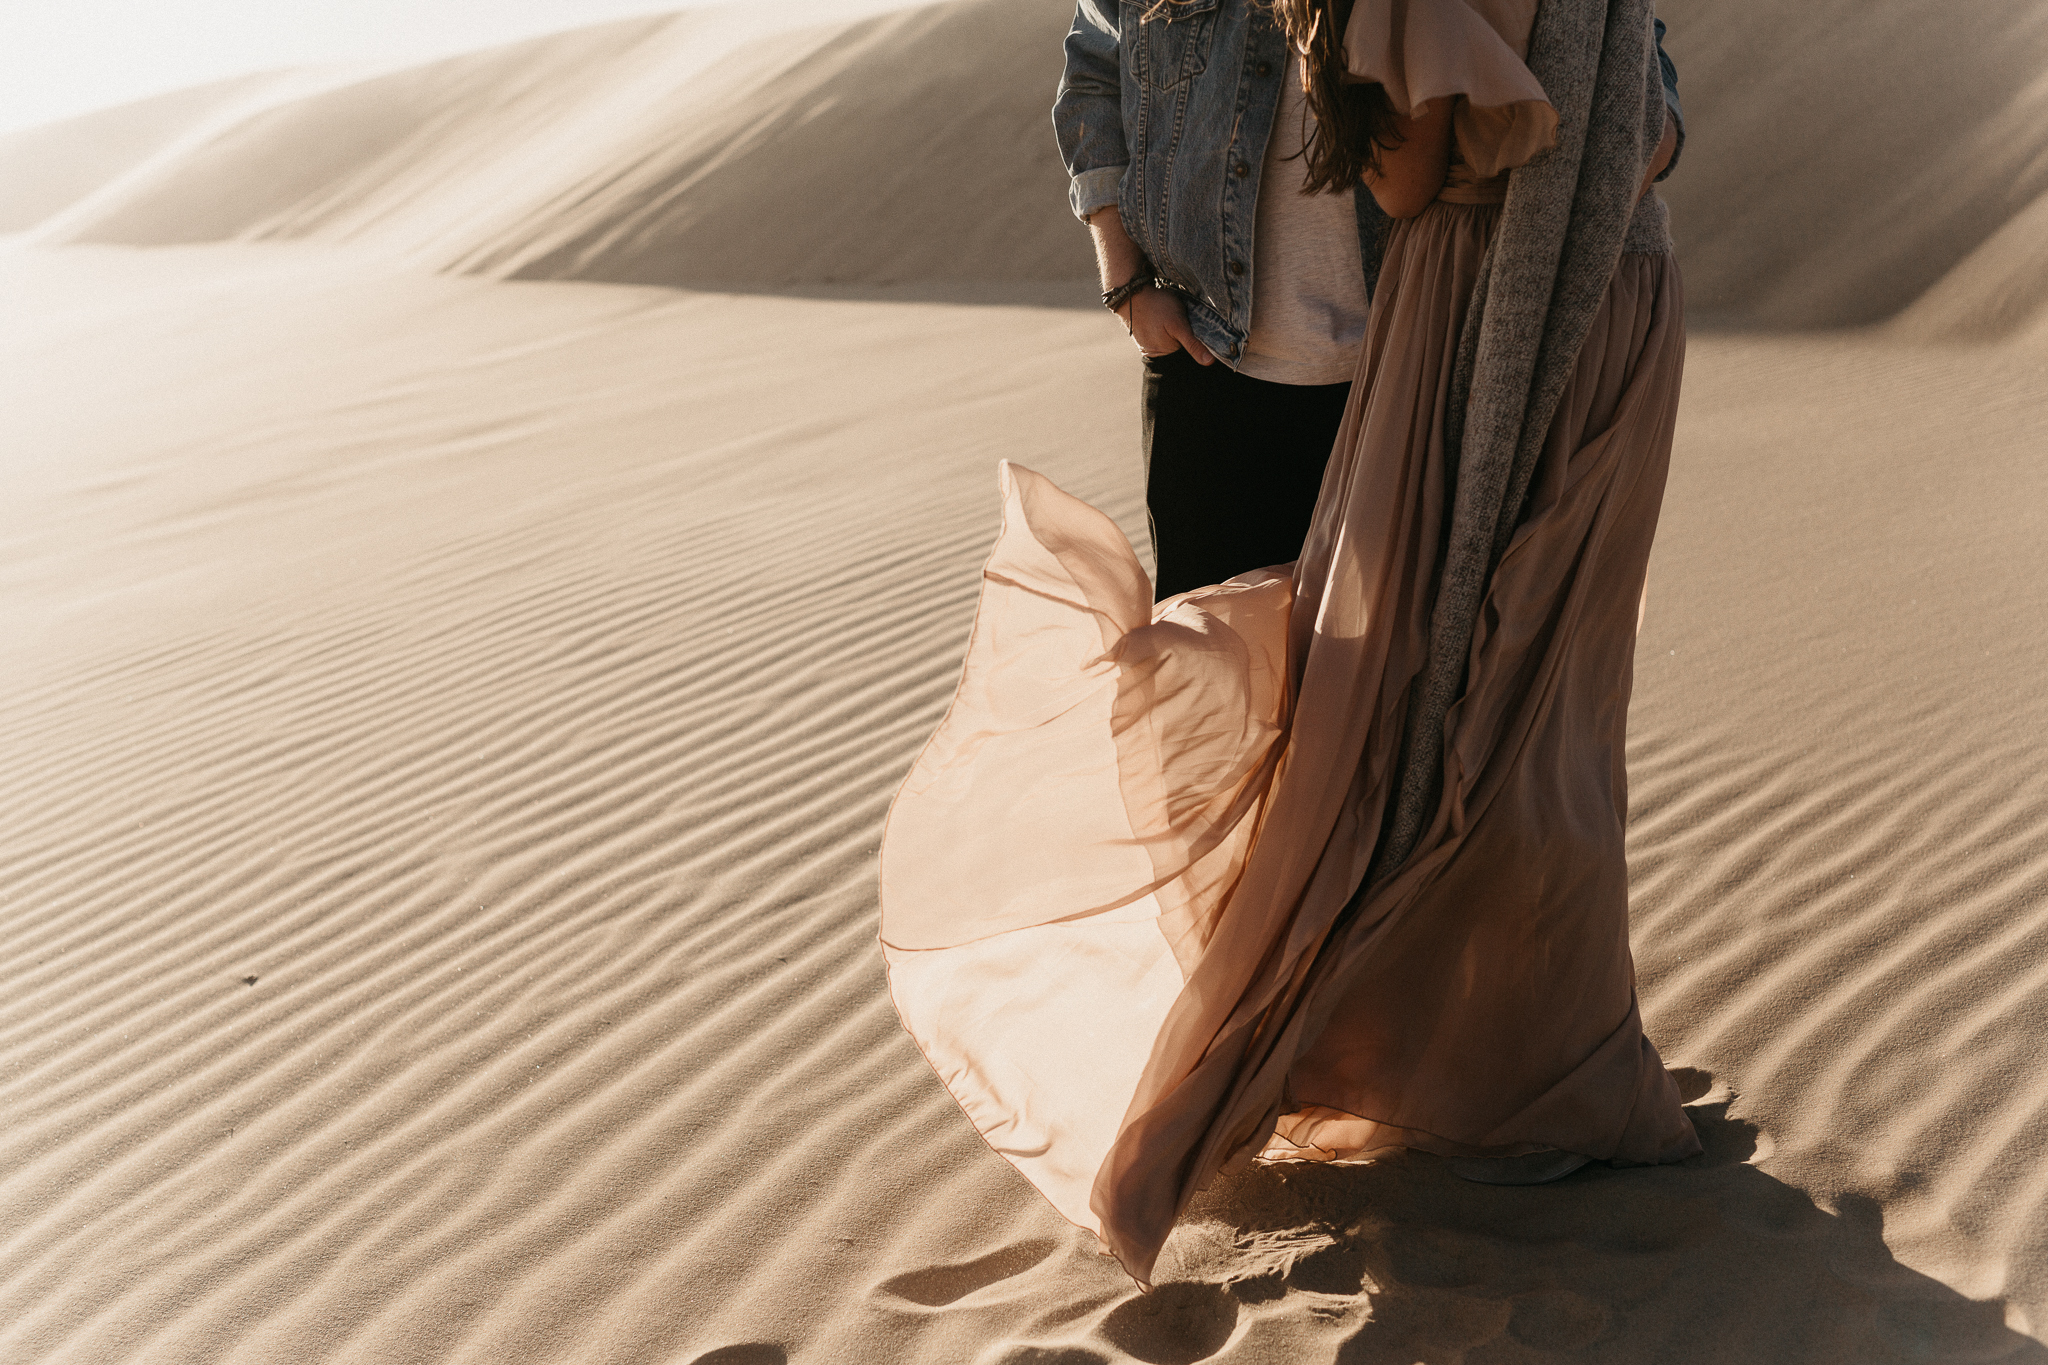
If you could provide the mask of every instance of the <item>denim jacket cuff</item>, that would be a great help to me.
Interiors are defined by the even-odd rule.
[[[1119,200],[1121,183],[1127,168],[1127,163],[1088,169],[1073,176],[1070,191],[1070,204],[1076,216],[1085,223],[1092,214],[1103,207],[1116,204]]]

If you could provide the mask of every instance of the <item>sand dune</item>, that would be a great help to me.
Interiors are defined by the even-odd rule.
[[[1886,330],[1697,338],[1640,648],[1631,755],[1637,954],[1647,1023],[1692,1095],[1708,1154],[1678,1169],[1590,1172],[1540,1191],[1462,1186],[1431,1160],[1247,1172],[1204,1194],[1143,1297],[981,1144],[894,1021],[874,943],[874,853],[885,803],[949,697],[995,515],[994,461],[1020,458],[1142,533],[1130,346],[1099,311],[963,302],[1085,267],[1085,245],[1040,162],[1061,5],[975,3],[771,32],[712,12],[614,25],[325,89],[104,163],[105,182],[0,256],[0,674],[0,1360],[1015,1365],[1187,1362],[2048,1361],[2048,1226],[2039,1189],[2048,1122],[2048,776],[2039,388],[2048,332],[2031,296],[2028,190],[1971,218],[1901,212],[1885,176],[1746,188],[1719,138],[1872,96],[1859,69],[1806,66],[1801,25],[1754,8],[1748,76],[1720,11],[1669,4],[1694,127],[1677,210],[1723,321],[1897,318]],[[918,195],[949,157],[990,177],[936,208]],[[959,66],[988,89],[970,126],[921,116],[958,98]],[[751,294],[644,287],[715,265]],[[1890,51],[1845,11],[1815,11],[1856,53]],[[922,301],[770,297],[833,285]],[[2017,85],[1956,106],[1987,113],[2024,107]],[[2002,142],[1955,183],[2012,168]],[[1745,124],[1761,88],[1783,118]]]
[[[265,92],[284,84],[276,74],[259,74],[182,90],[49,125],[0,135],[0,234],[30,229],[165,150],[215,119],[223,129]]]
[[[1670,23],[1669,49],[1680,68],[1690,136],[1683,174],[1670,181],[1669,197],[1687,271],[1689,307],[1720,322],[1776,328],[1838,327],[1880,321],[1901,310],[2048,191],[2048,162],[2039,133],[2048,115],[2048,15],[2030,0],[1981,0],[1964,11],[1932,0],[1833,0],[1789,6],[1759,1],[1664,0],[1658,11]]]
[[[1993,233],[1891,322],[1893,333],[1907,340],[1993,340],[2048,326],[2048,193],[2044,193]]]
[[[718,6],[600,26],[355,80],[332,75],[295,99],[272,99],[140,166],[131,164],[136,133],[200,108],[159,102],[0,139],[0,229],[25,227],[98,175],[100,192],[39,227],[41,241],[149,245],[230,240],[308,240],[368,244],[431,268],[513,277],[745,288],[1087,278],[1090,261],[1061,206],[1062,175],[1046,127],[1059,38],[1072,10],[1063,0],[860,0],[877,15],[849,24],[816,0],[806,6]],[[1798,7],[1666,0],[1692,135],[1682,174],[1668,184],[1696,315],[1718,325],[1780,329],[1863,325],[1891,318],[1933,290],[1925,306],[1900,318],[1901,335],[1918,339],[1988,337],[2023,329],[2040,311],[2037,243],[2048,178],[2037,131],[2048,118],[2048,22],[2031,0],[1986,0],[1965,24],[1936,0],[1842,0]],[[121,156],[52,154],[100,142],[119,144]]]
[[[1044,281],[1090,278],[1093,260],[1064,205],[1065,178],[1048,128],[1059,45],[1072,9],[1061,0],[962,0],[889,12],[852,24],[772,25],[747,9],[709,9],[599,26],[377,76],[270,108],[121,180],[38,231],[39,241],[152,245],[232,240],[305,240],[365,245],[437,268],[503,277],[748,287],[948,280]],[[1029,65],[1019,79],[1018,52],[1042,54]]]

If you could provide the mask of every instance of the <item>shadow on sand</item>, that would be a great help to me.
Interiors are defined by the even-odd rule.
[[[1129,1300],[1097,1329],[1112,1346],[1143,1361],[1263,1360],[1258,1321],[1320,1314],[1341,1327],[1334,1359],[1343,1364],[1525,1361],[1854,1363],[1997,1361],[2048,1363],[2048,1347],[2006,1326],[2001,1303],[1973,1301],[1897,1262],[1883,1242],[1881,1210],[1872,1200],[1845,1200],[1833,1214],[1751,1164],[1758,1130],[1728,1115],[1725,1099],[1692,1108],[1707,1152],[1678,1167],[1618,1170],[1596,1165],[1547,1188],[1503,1189],[1462,1183],[1438,1159],[1411,1153],[1363,1168],[1294,1165],[1260,1168],[1217,1182],[1189,1212],[1192,1233],[1142,1325]],[[1225,1346],[1213,1329],[1220,1314],[1254,1319]],[[1281,1315],[1254,1306],[1304,1297]]]

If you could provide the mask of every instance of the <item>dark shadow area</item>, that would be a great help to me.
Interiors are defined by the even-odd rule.
[[[1440,1159],[1413,1152],[1366,1167],[1281,1166],[1258,1168],[1216,1183],[1188,1217],[1223,1222],[1246,1249],[1289,1238],[1313,1249],[1276,1274],[1270,1268],[1222,1286],[1247,1305],[1297,1294],[1365,1296],[1371,1312],[1347,1334],[1334,1359],[1352,1365],[1456,1359],[1468,1364],[1540,1360],[1676,1365],[1842,1362],[1857,1365],[1998,1361],[2048,1365],[2048,1348],[2006,1326],[2001,1303],[1974,1301],[1898,1263],[1882,1240],[1882,1210],[1871,1200],[1846,1201],[1838,1214],[1821,1210],[1802,1192],[1745,1163],[1756,1149],[1756,1128],[1727,1116],[1725,1101],[1693,1108],[1707,1152],[1675,1167],[1615,1169],[1597,1165],[1548,1187],[1483,1187],[1458,1180]]]
[[[714,1349],[691,1359],[691,1365],[787,1365],[788,1357],[782,1346],[766,1343],[743,1343]]]
[[[1162,1284],[1151,1293],[1128,1299],[1114,1308],[1097,1329],[1100,1335],[1122,1352],[1149,1365],[1192,1365],[1217,1353],[1229,1339],[1238,1319],[1239,1305],[1225,1287],[1196,1282]]]

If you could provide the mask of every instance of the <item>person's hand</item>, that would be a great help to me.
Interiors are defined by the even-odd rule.
[[[1158,288],[1147,288],[1132,296],[1119,311],[1141,353],[1148,358],[1156,358],[1183,349],[1200,365],[1213,364],[1214,356],[1195,336],[1187,320],[1184,302],[1176,293]]]
[[[1193,334],[1181,297],[1170,291],[1149,287],[1137,292],[1117,311],[1140,351],[1151,359],[1183,349],[1201,365],[1212,364],[1215,358]],[[1114,205],[1097,210],[1088,220],[1094,239],[1102,288],[1107,293],[1149,268],[1141,251],[1128,234]]]

